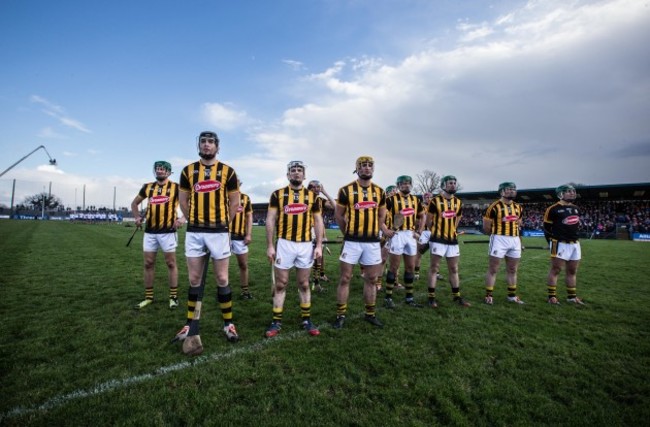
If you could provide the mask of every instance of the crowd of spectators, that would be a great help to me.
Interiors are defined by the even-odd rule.
[[[581,232],[597,235],[615,233],[618,226],[625,226],[629,233],[638,232],[645,233],[650,232],[650,201],[598,201],[594,202],[584,201],[577,202],[581,212]],[[544,212],[552,203],[524,203],[524,210],[523,229],[542,231]],[[467,206],[463,210],[463,216],[460,222],[460,227],[474,227],[481,229],[482,217],[485,207]]]

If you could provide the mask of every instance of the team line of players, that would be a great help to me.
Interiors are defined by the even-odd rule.
[[[266,224],[267,257],[272,264],[272,320],[264,335],[270,339],[282,330],[284,306],[290,270],[295,268],[299,297],[302,328],[313,337],[321,333],[311,319],[311,297],[309,278],[315,260],[322,262],[324,237],[323,208],[334,208],[334,218],[343,235],[339,264],[340,272],[336,295],[336,317],[332,325],[336,329],[344,328],[348,309],[347,305],[354,265],[360,264],[363,272],[364,320],[376,327],[384,327],[376,314],[377,291],[387,262],[384,307],[394,309],[393,292],[397,283],[398,268],[403,259],[404,304],[414,307],[424,307],[414,300],[414,284],[419,255],[430,253],[430,266],[427,278],[427,307],[437,308],[436,289],[441,259],[446,260],[454,303],[468,308],[471,304],[461,296],[458,268],[460,252],[457,227],[462,213],[462,201],[456,197],[457,179],[449,174],[441,179],[439,194],[421,199],[412,194],[412,179],[405,175],[398,177],[395,185],[383,189],[372,181],[376,163],[371,156],[360,156],[355,163],[356,179],[339,189],[336,201],[314,180],[305,188],[306,166],[302,161],[290,161],[287,166],[288,185],[273,192],[268,205]],[[248,288],[248,246],[251,241],[252,209],[250,198],[238,190],[241,184],[233,168],[217,159],[219,139],[215,132],[206,131],[199,134],[197,146],[200,159],[183,168],[178,184],[170,180],[171,165],[163,160],[154,163],[155,182],[144,184],[131,204],[137,227],[145,223],[143,243],[145,299],[136,307],[140,309],[153,303],[153,282],[156,253],[162,249],[169,270],[170,308],[179,306],[176,259],[177,229],[187,223],[185,250],[190,284],[187,303],[187,321],[172,341],[182,341],[183,353],[190,355],[201,354],[204,348],[198,330],[209,257],[214,267],[217,289],[216,297],[224,324],[223,331],[231,343],[240,340],[233,321],[232,290],[229,284],[229,256],[237,255],[243,298],[252,298]],[[499,199],[488,205],[483,220],[483,231],[489,235],[489,264],[485,282],[485,304],[494,304],[493,292],[501,261],[505,260],[508,303],[525,304],[517,295],[517,271],[523,248],[519,232],[524,208],[515,201],[517,191],[514,182],[504,182],[498,186]],[[579,211],[575,203],[576,189],[566,183],[556,189],[558,201],[547,209],[544,216],[544,230],[549,246],[551,264],[547,278],[548,304],[559,305],[556,282],[564,269],[568,304],[584,305],[576,293],[576,276],[581,254],[578,237]],[[144,217],[139,215],[139,204],[146,199],[148,203]],[[183,216],[176,216],[178,206]]]

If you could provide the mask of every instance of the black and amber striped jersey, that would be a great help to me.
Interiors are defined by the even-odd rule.
[[[452,195],[450,199],[446,198],[439,194],[432,198],[427,208],[427,215],[430,215],[431,221],[431,225],[430,230],[431,234],[430,241],[433,242],[447,244],[458,244],[457,226],[462,215],[462,203],[460,199]]]
[[[278,211],[276,226],[276,237],[287,240],[297,242],[308,242],[312,240],[313,214],[322,214],[322,199],[316,196],[314,192],[303,187],[299,190],[295,190],[288,186],[273,192],[270,198],[268,209]]]
[[[411,194],[407,195],[406,196],[399,192],[386,199],[387,217],[393,219],[396,214],[400,214],[403,218],[403,222],[399,229],[400,230],[408,230],[413,231],[417,228],[419,219],[423,211],[423,207],[417,196]]]
[[[168,180],[163,184],[155,182],[144,184],[138,194],[143,200],[146,199],[148,203],[147,209],[145,215],[145,232],[150,233],[169,233],[175,231],[174,225],[177,218],[177,209],[179,202],[179,187],[177,183]]]
[[[510,236],[516,237],[520,235],[519,230],[519,224],[522,218],[523,212],[523,207],[514,201],[508,204],[507,204],[500,199],[489,205],[484,215],[484,219],[492,220],[491,227],[491,234]]]
[[[250,197],[246,194],[240,192],[240,203],[238,207],[237,212],[234,217],[233,221],[230,223],[231,239],[236,240],[244,240],[246,234],[246,230],[247,224],[246,222],[247,214],[253,211],[251,202]]]
[[[380,187],[372,183],[367,187],[361,186],[358,181],[354,181],[349,184],[340,188],[338,193],[337,204],[345,209],[347,222],[347,229],[343,231],[345,240],[365,242],[380,242],[379,213],[380,208],[385,208],[386,204],[386,199],[384,190]]]
[[[229,216],[229,194],[239,190],[238,180],[235,171],[229,166],[219,161],[212,165],[204,165],[200,160],[184,167],[181,173],[179,185],[181,191],[189,193],[189,211],[187,232],[228,232]]]
[[[545,212],[543,223],[546,237],[553,240],[568,243],[573,243],[578,241],[578,234],[580,226],[580,215],[578,207],[570,203],[557,202],[548,208]]]
[[[385,221],[384,221],[388,229],[389,227],[389,229],[393,228],[393,216],[388,214],[385,217]]]

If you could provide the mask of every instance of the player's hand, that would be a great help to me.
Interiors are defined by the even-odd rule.
[[[271,247],[267,248],[267,258],[273,266],[275,259],[275,254],[276,256],[275,248]]]

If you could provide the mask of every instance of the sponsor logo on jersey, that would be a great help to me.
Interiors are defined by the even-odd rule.
[[[244,207],[243,205],[239,205],[237,208],[237,213],[240,213],[244,211]]]
[[[158,205],[167,203],[167,202],[171,199],[167,196],[157,195],[159,196],[154,196],[150,198],[149,203],[153,205]]]
[[[563,224],[568,225],[573,225],[578,224],[580,220],[579,216],[575,215],[571,215],[573,216],[569,216],[562,221]]]
[[[296,203],[295,204],[291,204],[284,206],[284,213],[290,215],[297,215],[302,214],[308,211],[308,207],[306,204]]]
[[[503,217],[503,222],[515,222],[519,220],[519,217],[516,215],[507,215]]]
[[[442,217],[446,219],[452,218],[456,217],[456,211],[452,210],[447,210],[442,213]]]
[[[371,209],[377,207],[377,202],[371,201],[363,201],[354,204],[354,209],[356,210],[360,210]]]
[[[411,216],[415,214],[415,209],[411,207],[409,207],[402,209],[400,212],[404,217],[409,216]]]
[[[221,182],[212,180],[207,180],[199,182],[194,185],[194,191],[198,193],[204,193],[218,191],[221,187]]]

